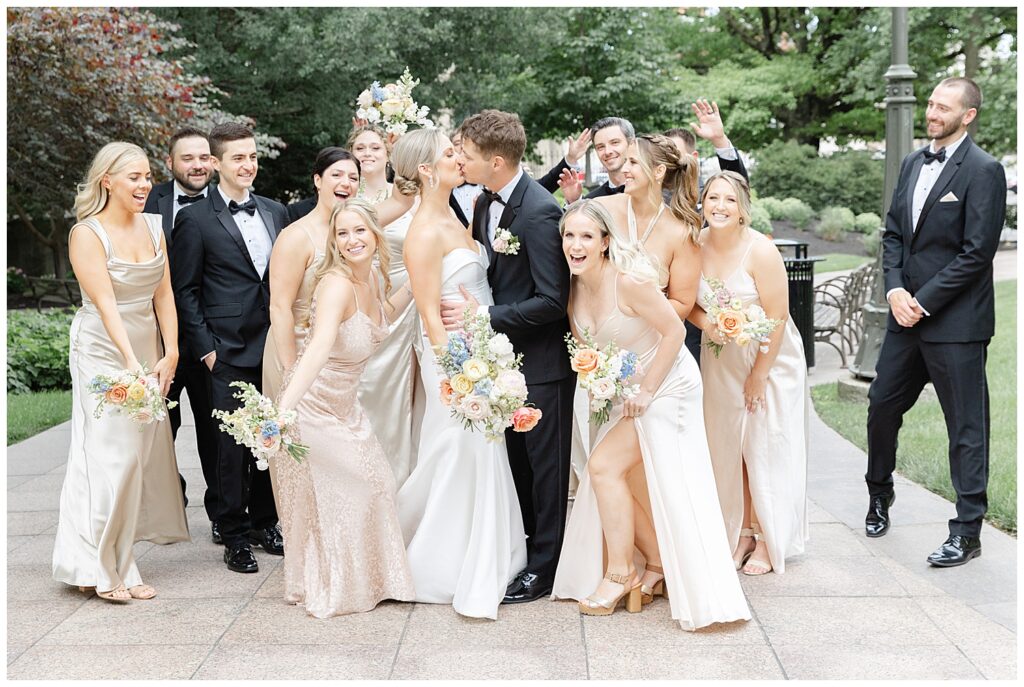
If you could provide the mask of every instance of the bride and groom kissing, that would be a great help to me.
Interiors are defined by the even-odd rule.
[[[417,602],[450,603],[462,615],[495,618],[498,604],[528,602],[551,594],[566,522],[575,379],[565,347],[570,279],[558,227],[562,210],[551,194],[526,175],[520,165],[526,146],[525,131],[517,115],[487,109],[467,119],[461,126],[462,150],[436,129],[409,132],[397,142],[392,157],[397,187],[419,190],[420,202],[405,238],[404,255],[424,337],[420,371],[427,396],[415,469],[398,492],[397,505]],[[447,330],[458,329],[467,310],[487,315],[494,331],[506,334],[522,361],[529,402],[543,413],[541,421],[525,434],[506,430],[504,441],[490,442],[483,434],[466,431],[439,399],[440,372],[435,368],[433,351],[447,343]],[[470,234],[449,207],[451,192],[465,182],[484,187],[474,205]]]

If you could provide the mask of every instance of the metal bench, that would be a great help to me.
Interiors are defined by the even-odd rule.
[[[36,307],[41,311],[44,307],[80,305],[81,301],[79,284],[76,280],[58,279],[51,277],[31,277],[27,277],[32,299],[36,299]]]
[[[872,262],[859,267],[848,274],[829,279],[814,288],[814,341],[828,344],[839,352],[843,368],[847,367],[847,355],[852,355],[863,333],[863,324],[862,307],[869,299],[877,268],[876,263]]]

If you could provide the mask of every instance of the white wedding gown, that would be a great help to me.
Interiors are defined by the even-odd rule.
[[[466,430],[439,398],[441,376],[428,340],[424,340],[419,369],[426,397],[422,428],[413,471],[398,492],[397,506],[418,602],[449,604],[461,615],[496,619],[498,607],[512,579],[527,563],[524,527],[504,441],[489,442],[483,432]],[[442,260],[442,298],[461,300],[460,284],[483,305],[494,305],[487,278],[488,257],[478,242],[478,253],[464,247],[450,251]]]

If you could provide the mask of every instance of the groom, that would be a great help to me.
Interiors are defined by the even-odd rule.
[[[488,279],[496,305],[480,309],[489,315],[492,328],[507,335],[518,353],[523,353],[523,370],[528,388],[528,401],[542,411],[544,417],[532,431],[520,433],[505,431],[507,450],[527,536],[527,566],[507,588],[504,603],[529,602],[551,593],[566,522],[575,376],[571,369],[564,339],[569,329],[566,313],[569,293],[569,270],[562,252],[559,225],[561,210],[551,194],[525,174],[520,165],[526,146],[525,131],[517,115],[494,110],[486,110],[467,119],[461,126],[463,138],[460,160],[467,182],[484,186],[473,210],[472,235],[484,245],[489,258]],[[496,252],[492,244],[498,229],[506,229],[519,240],[518,253]],[[442,301],[442,318],[447,328],[459,325],[464,302]]]

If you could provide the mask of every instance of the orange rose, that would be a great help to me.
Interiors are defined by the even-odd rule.
[[[742,313],[732,310],[726,310],[719,313],[717,317],[717,328],[723,335],[732,338],[736,337],[742,329],[743,317]]]
[[[454,395],[454,391],[448,379],[441,379],[440,386],[440,394],[442,403],[446,406],[450,406]]]
[[[126,385],[122,384],[116,384],[105,393],[105,400],[108,402],[119,405],[124,403],[127,399],[128,394]]]
[[[526,432],[532,430],[537,424],[542,417],[542,411],[536,408],[526,407],[520,407],[514,414],[512,418],[513,428],[515,432]]]
[[[585,376],[596,370],[598,366],[599,359],[599,355],[598,351],[588,348],[582,348],[577,350],[571,361],[571,368],[578,373]]]

